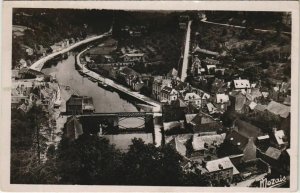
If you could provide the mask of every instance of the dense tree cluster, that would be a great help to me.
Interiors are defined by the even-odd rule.
[[[159,185],[163,186],[190,185],[199,186],[208,184],[201,173],[193,172],[185,173],[181,166],[183,159],[173,147],[169,145],[158,147],[152,144],[146,144],[140,139],[133,139],[128,151],[125,153],[117,149],[106,139],[93,134],[83,134],[78,139],[73,140],[63,137],[56,150],[55,145],[50,145],[47,150],[44,142],[38,134],[38,127],[43,121],[44,113],[41,108],[35,106],[26,114],[16,110],[12,110],[12,119],[11,174],[11,183],[16,184],[80,184],[89,185],[93,184],[98,185]],[[39,154],[46,151],[47,159],[40,162]],[[37,137],[40,138],[38,143]],[[39,147],[36,146],[39,142]]]
[[[61,178],[57,183],[64,184],[87,184],[110,185],[159,185],[163,186],[190,185],[204,185],[202,181],[195,181],[195,179],[191,179],[195,173],[185,173],[182,169],[180,164],[183,158],[169,145],[161,147],[156,147],[152,144],[146,144],[140,139],[133,139],[132,144],[129,148],[128,152],[124,153],[121,152],[112,145],[106,139],[93,135],[88,135],[84,134],[74,141],[68,141],[67,139],[63,139],[57,151],[58,155],[57,160],[58,166],[57,171]],[[201,177],[201,174],[198,174],[196,179]]]
[[[20,110],[12,109],[11,120],[11,183],[29,183],[34,181],[36,183],[42,183],[44,179],[40,176],[48,166],[41,166],[41,154],[46,151],[46,139],[40,134],[40,130],[45,124],[47,122],[45,117],[46,115],[42,108],[34,105],[26,114]]]
[[[67,38],[85,38],[87,35],[98,34],[108,31],[108,30],[112,23],[112,18],[113,12],[102,10],[95,10],[55,9],[13,9],[13,25],[22,26],[26,27],[23,33],[23,35],[14,37],[12,45],[12,50],[13,68],[20,59],[34,59],[39,56],[35,54],[30,58],[22,48],[23,44],[34,49],[38,49],[41,44],[44,48],[48,48],[55,43]]]

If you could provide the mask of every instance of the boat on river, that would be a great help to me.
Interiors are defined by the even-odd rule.
[[[87,78],[93,82],[97,82],[98,80],[92,77]]]

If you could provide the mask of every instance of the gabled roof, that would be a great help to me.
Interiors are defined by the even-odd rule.
[[[173,69],[169,71],[168,76],[177,76],[178,75],[178,71],[174,68]]]
[[[267,109],[268,111],[276,115],[278,115],[284,118],[287,118],[289,116],[290,112],[290,107],[287,106],[274,101],[272,101],[268,104]]]
[[[237,125],[238,131],[239,133],[247,137],[248,138],[252,137],[257,138],[257,137],[262,135],[261,129],[249,123],[242,120],[237,119],[235,122],[236,127]]]
[[[67,137],[76,139],[81,135],[83,134],[83,129],[82,125],[76,116],[70,116],[72,117],[68,118],[66,125],[66,131],[65,129],[66,133],[65,134]]]
[[[229,101],[229,96],[225,94],[218,94],[216,95],[217,101],[217,103],[225,103]]]
[[[204,124],[209,123],[215,122],[212,118],[202,113],[198,113],[192,120],[191,122],[196,125]]]
[[[208,161],[206,164],[206,168],[208,171],[209,172],[213,172],[218,171],[222,169],[226,169],[231,168],[233,169],[233,175],[239,174],[239,172],[233,164],[229,158],[230,157],[223,157],[225,158],[215,159],[217,160]]]
[[[231,144],[236,146],[241,150],[243,151],[246,146],[248,143],[249,139],[243,135],[238,132],[234,130],[231,133],[226,136],[226,140],[230,142]]]
[[[283,139],[285,136],[285,134],[283,130],[276,130],[274,133],[275,138],[278,145],[286,144],[285,143],[283,140]]]
[[[194,119],[192,118],[195,118],[197,114],[185,114],[186,122],[189,123]]]
[[[200,100],[201,98],[198,94],[194,93],[186,93],[185,97],[184,98],[185,101],[194,100]]]
[[[250,84],[249,80],[243,79],[237,79],[239,80],[234,80],[234,84],[235,88],[239,89],[250,88]]]
[[[208,103],[206,104],[210,114],[212,114],[216,112],[217,112],[217,108],[211,103]]]
[[[273,147],[269,147],[265,153],[266,155],[276,160],[279,159],[279,158],[281,154],[281,150],[277,149]]]
[[[193,136],[193,140],[192,145],[194,150],[196,151],[201,150],[206,148],[204,146],[205,144],[210,145],[220,145],[224,140],[226,136],[226,135],[224,132],[223,134],[209,135],[205,135],[199,136],[199,134],[194,134]]]
[[[179,105],[178,103],[179,107],[187,107],[186,103],[181,99],[178,99],[178,100]]]
[[[83,103],[83,98],[80,96],[72,95],[67,102],[68,105],[82,105]]]
[[[210,132],[214,132],[216,133],[218,129],[222,128],[222,125],[218,122],[214,120],[210,117],[204,114],[200,113],[196,115],[191,122],[192,125],[193,123],[193,129],[194,133]]]
[[[206,93],[205,92],[202,96],[202,99],[209,99],[210,97],[210,95]]]

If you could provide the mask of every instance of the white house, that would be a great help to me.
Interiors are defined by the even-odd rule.
[[[166,102],[171,103],[169,102],[173,101],[177,100],[178,96],[178,91],[177,91],[174,89],[170,87],[166,86],[164,87],[163,87],[160,94],[161,94],[160,99],[161,102]]]
[[[194,93],[186,93],[185,97],[184,98],[185,103],[187,104],[191,103],[197,106],[197,107],[201,107],[201,98],[198,94]]]
[[[233,80],[234,85],[234,89],[237,90],[239,90],[243,92],[244,91],[248,91],[246,90],[250,91],[251,85],[249,81],[250,80],[244,79],[239,79],[237,80]]]

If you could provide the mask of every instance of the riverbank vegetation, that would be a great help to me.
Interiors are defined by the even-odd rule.
[[[11,184],[70,184],[93,185],[150,185],[173,186],[206,186],[210,184],[205,175],[201,175],[201,172],[185,172],[182,168],[183,158],[178,154],[174,148],[169,145],[160,147],[156,147],[152,144],[146,144],[140,139],[133,139],[132,143],[126,153],[120,151],[110,144],[108,140],[96,135],[84,134],[75,140],[71,140],[63,138],[57,148],[53,147],[48,149],[47,158],[47,162],[40,162],[36,161],[27,166],[28,160],[36,160],[35,153],[31,154],[25,159],[24,155],[17,160],[14,157],[16,151],[21,151],[22,145],[14,146],[12,162]],[[28,151],[33,147],[31,130],[26,137],[29,144],[24,144]]]
[[[19,34],[13,33],[12,52],[12,59],[13,63],[11,67],[15,67],[21,59],[34,61],[43,55],[44,49],[48,52],[51,52],[50,46],[65,39],[74,39],[74,41],[85,38],[88,36],[102,33],[108,31],[112,23],[112,11],[98,10],[52,9],[18,9],[13,9],[13,26],[22,26],[23,33],[16,32]],[[25,49],[29,48],[33,49],[33,53],[27,54]]]
[[[140,139],[133,139],[131,144],[127,152],[122,152],[109,143],[107,139],[100,137],[96,134],[84,134],[73,140],[63,137],[57,147],[52,145],[46,150],[45,145],[46,141],[42,139],[38,132],[38,127],[45,123],[43,118],[45,114],[39,106],[35,106],[30,111],[25,114],[18,110],[12,110],[12,117],[11,158],[11,184],[70,184],[93,185],[145,185],[178,186],[182,185],[191,186],[206,186],[210,184],[205,175],[198,172],[187,172],[183,170],[182,166],[184,159],[172,146],[168,145],[157,147],[153,144],[146,144]],[[41,159],[40,154],[46,152],[46,158]]]

